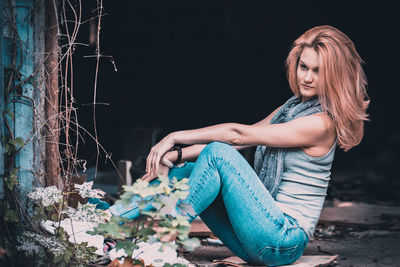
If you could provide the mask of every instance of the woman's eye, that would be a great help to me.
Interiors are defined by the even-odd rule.
[[[302,70],[307,70],[307,67],[305,65],[301,64],[300,66]]]

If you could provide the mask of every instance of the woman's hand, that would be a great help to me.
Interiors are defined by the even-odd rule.
[[[155,179],[156,177],[161,176],[168,176],[169,172],[169,167],[165,166],[164,164],[160,164],[158,172],[158,174],[154,175],[147,172],[143,177],[141,177],[142,180],[150,182],[151,181]]]
[[[151,176],[157,176],[159,172],[158,171],[160,164],[161,161],[164,156],[174,145],[175,144],[172,137],[172,134],[170,134],[165,137],[159,142],[151,148],[150,152],[147,158],[146,165],[146,173],[150,175]]]

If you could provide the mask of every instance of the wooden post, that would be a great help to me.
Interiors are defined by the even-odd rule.
[[[118,164],[118,170],[122,177],[122,182],[120,179],[119,183],[119,187],[118,192],[122,193],[121,192],[123,191],[122,186],[123,185],[132,185],[133,182],[132,179],[130,172],[130,170],[132,166],[132,162],[128,160],[120,160]]]
[[[59,58],[58,35],[58,29],[57,14],[58,0],[45,0],[45,53],[47,56],[45,63],[46,77],[46,85],[45,116],[47,123],[45,130],[46,132],[46,142],[45,153],[46,157],[45,164],[45,182],[46,186],[54,185],[59,186],[61,181],[60,177],[59,154],[59,121],[58,112],[59,108],[58,103],[59,99],[58,78],[58,62]]]

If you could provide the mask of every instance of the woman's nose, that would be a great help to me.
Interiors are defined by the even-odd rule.
[[[308,83],[311,83],[313,79],[311,71],[308,71],[305,76],[304,81]]]

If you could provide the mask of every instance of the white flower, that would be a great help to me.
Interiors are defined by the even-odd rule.
[[[109,219],[110,215],[102,210],[98,209],[96,209],[96,205],[87,203],[83,205],[79,204],[78,205],[77,209],[75,209],[71,207],[67,207],[67,210],[62,212],[68,215],[68,216],[71,220],[78,221],[94,223],[102,223]]]
[[[28,240],[24,240],[26,241],[22,241],[21,245],[15,247],[18,251],[22,251],[28,256],[32,256],[36,255],[40,253],[42,249],[40,246],[35,244],[35,242]]]
[[[93,183],[93,181],[89,182],[85,182],[82,184],[74,184],[76,190],[77,188],[78,190],[80,195],[84,198],[103,198],[105,194],[105,192],[99,189],[92,189]]]
[[[55,186],[44,187],[37,187],[33,189],[33,191],[28,194],[29,198],[35,201],[41,201],[41,204],[46,207],[51,205],[55,203],[59,203],[61,202],[63,198],[61,190],[60,190]]]
[[[47,248],[49,252],[56,256],[60,256],[60,255],[64,254],[66,249],[64,245],[54,237],[48,237],[34,233],[35,232],[24,232],[20,238],[18,240],[21,245],[18,247],[22,250],[27,249],[31,249],[38,252],[40,251],[39,246],[37,245],[43,246],[41,247]]]

